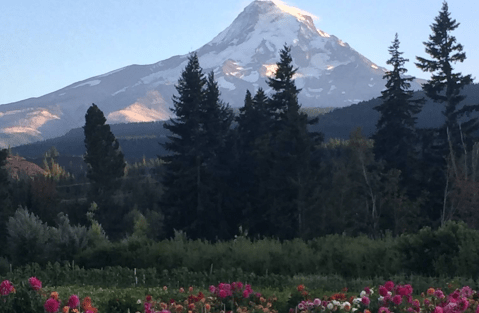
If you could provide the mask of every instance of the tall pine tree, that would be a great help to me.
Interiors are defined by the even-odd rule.
[[[8,220],[14,213],[10,197],[10,186],[8,174],[7,169],[6,171],[7,158],[9,154],[7,149],[2,149],[0,152],[0,251],[0,255],[3,255],[6,250],[7,229],[6,224]]]
[[[423,89],[428,97],[438,104],[446,106],[443,112],[445,118],[445,122],[441,130],[440,140],[443,145],[443,154],[449,149],[447,141],[449,136],[454,152],[458,158],[463,152],[461,136],[466,137],[479,128],[477,117],[462,123],[461,118],[466,114],[479,110],[479,105],[471,106],[460,106],[461,102],[466,98],[461,93],[464,87],[472,83],[471,75],[463,75],[458,72],[453,72],[453,64],[458,62],[462,63],[466,59],[466,55],[461,44],[457,43],[456,39],[451,33],[461,25],[451,18],[448,8],[447,2],[443,2],[442,8],[431,27],[432,33],[429,37],[429,41],[424,42],[426,52],[432,59],[417,57],[417,65],[421,70],[432,73],[431,79],[423,85]]]
[[[83,127],[85,137],[84,141],[86,149],[84,160],[88,165],[87,178],[90,180],[89,201],[97,203],[100,209],[98,213],[98,219],[109,235],[114,236],[122,231],[119,227],[119,222],[123,216],[118,212],[112,198],[115,192],[120,188],[126,164],[118,142],[111,131],[102,111],[94,104],[92,104],[85,115],[85,126]]]
[[[229,107],[219,100],[220,92],[212,74],[205,78],[196,54],[192,54],[176,86],[178,95],[173,97],[174,107],[172,111],[176,116],[163,126],[171,132],[169,139],[164,145],[170,155],[165,157],[166,167],[164,182],[165,189],[162,201],[168,227],[167,234],[172,235],[174,229],[185,231],[190,238],[203,238],[211,240],[231,236],[231,227],[225,217],[224,203],[227,192],[224,181],[228,174],[227,163],[224,153],[228,149],[227,138],[232,119],[232,114]]]
[[[479,110],[479,105],[469,106],[461,104],[465,97],[461,92],[465,86],[473,83],[470,75],[465,76],[458,72],[453,72],[453,64],[464,61],[466,57],[461,44],[457,43],[456,39],[451,33],[460,25],[450,15],[447,2],[443,2],[442,8],[431,27],[432,33],[429,37],[429,41],[424,42],[426,52],[432,59],[417,57],[417,66],[424,71],[432,74],[430,80],[423,85],[423,89],[428,97],[432,99],[437,105],[444,106],[443,114],[446,122],[438,129],[424,134],[433,134],[433,140],[422,140],[424,144],[422,161],[424,170],[422,176],[430,194],[428,206],[429,216],[432,221],[444,223],[448,214],[448,197],[450,184],[449,180],[448,165],[456,168],[455,163],[473,143],[472,133],[479,129],[479,124],[477,118],[472,118],[465,120],[464,115],[468,116],[471,112]]]
[[[306,114],[299,111],[301,107],[298,101],[299,90],[294,83],[294,76],[297,71],[294,67],[291,52],[291,48],[285,45],[280,52],[280,60],[277,64],[277,70],[274,77],[269,78],[267,82],[274,92],[268,104],[270,120],[272,121],[269,136],[263,141],[263,145],[259,151],[263,159],[262,166],[262,171],[259,177],[261,184],[259,188],[264,191],[262,197],[264,203],[262,219],[265,224],[262,228],[263,234],[277,236],[283,239],[288,239],[301,236],[304,229],[304,216],[309,206],[307,196],[310,190],[311,168],[311,153],[315,148],[312,135],[308,131],[308,119]]]
[[[373,109],[379,111],[381,115],[376,125],[376,132],[373,136],[374,142],[374,152],[376,160],[385,160],[386,170],[394,168],[401,171],[403,186],[411,186],[412,191],[417,190],[417,186],[413,186],[412,181],[415,172],[417,159],[416,149],[415,145],[417,141],[415,127],[416,119],[415,115],[420,112],[423,99],[411,100],[413,91],[409,91],[410,83],[415,77],[404,77],[408,70],[403,66],[408,60],[402,57],[403,52],[398,51],[400,43],[397,33],[393,42],[389,49],[391,57],[386,63],[392,65],[393,69],[385,74],[383,78],[387,80],[386,88],[382,93],[382,103]]]

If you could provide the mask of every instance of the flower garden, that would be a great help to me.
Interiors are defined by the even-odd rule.
[[[30,277],[27,282],[22,282],[17,285],[7,279],[0,284],[0,312],[5,313],[21,312],[28,313],[58,313],[101,313],[105,312],[156,313],[253,313],[313,313],[396,313],[400,312],[415,313],[479,313],[479,294],[468,286],[457,287],[450,283],[445,289],[432,286],[423,291],[415,291],[410,284],[396,284],[392,280],[378,286],[366,286],[359,294],[349,293],[346,287],[340,292],[319,295],[317,291],[310,291],[302,284],[279,296],[288,299],[279,299],[275,294],[264,295],[249,284],[241,282],[221,283],[209,286],[208,290],[201,290],[192,286],[185,288],[170,288],[166,286],[156,288],[154,292],[145,294],[142,298],[114,299],[102,304],[103,312],[95,302],[95,298],[88,296],[81,297],[77,294],[62,294],[43,287],[41,281],[35,277]],[[286,306],[279,304],[283,300]]]

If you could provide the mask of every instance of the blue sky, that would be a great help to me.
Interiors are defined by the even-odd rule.
[[[174,0],[84,0],[80,1],[50,0],[35,1],[29,0],[3,0],[0,13],[0,104],[41,96],[81,80],[133,64],[151,64],[178,54],[186,54],[202,46],[227,27],[234,19],[252,0]],[[442,0],[285,0],[286,3],[314,14],[316,27],[341,39],[375,63],[386,68],[386,60],[390,57],[387,50],[398,31],[404,57],[411,59],[407,66],[410,75],[427,79],[429,75],[418,70],[413,63],[415,56],[427,57],[422,42],[427,40],[431,32],[430,27],[442,6]],[[479,13],[479,1],[448,0],[451,16],[462,24],[454,33],[459,43],[464,44],[467,60],[455,68],[465,74],[471,74],[479,80],[479,43],[477,18]]]

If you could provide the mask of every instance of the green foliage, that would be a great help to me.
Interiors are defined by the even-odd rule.
[[[114,297],[109,299],[105,306],[101,305],[99,308],[101,312],[110,313],[138,312],[142,310],[141,299],[139,304],[137,299],[136,299],[130,295],[122,294],[124,295],[118,295],[118,294]]]
[[[38,217],[31,213],[26,209],[19,207],[12,218],[11,216],[7,224],[8,240],[8,248],[10,257],[15,264],[26,264],[34,260],[41,263],[46,261],[47,255],[46,246],[52,235],[52,229],[40,220]]]

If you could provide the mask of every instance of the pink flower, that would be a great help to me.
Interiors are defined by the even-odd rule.
[[[243,292],[243,298],[248,298],[249,297],[251,292],[249,290],[245,289]]]
[[[388,293],[388,291],[384,286],[380,286],[379,289],[379,294],[384,297],[386,297]]]
[[[431,304],[430,300],[426,298],[424,301],[424,305],[427,307]]]
[[[70,297],[68,302],[68,306],[73,309],[74,308],[78,307],[80,303],[79,297],[76,295],[71,295],[71,297]]]
[[[389,309],[386,307],[380,307],[378,311],[378,313],[390,313]]]
[[[394,287],[394,283],[391,281],[387,281],[389,282],[386,282],[384,286],[387,290],[388,291],[392,291]]]
[[[243,287],[243,283],[241,282],[237,282],[237,284],[236,285],[238,289],[242,289]]]
[[[210,293],[215,293],[216,287],[213,285],[212,284],[209,288]]]
[[[411,295],[413,293],[413,289],[411,285],[410,284],[406,284],[405,286],[404,284],[404,288],[408,291],[406,291],[406,295]]]
[[[436,297],[440,299],[441,299],[445,298],[445,296],[443,292],[442,291],[438,289],[439,290],[436,290],[434,294],[435,296]]]
[[[36,277],[32,277],[28,279],[29,282],[31,287],[35,290],[38,290],[42,288],[42,284],[40,280],[39,281]]]
[[[466,297],[468,298],[472,296],[474,292],[469,286],[465,286],[461,289],[460,293],[461,297]]]
[[[477,306],[476,313],[479,313],[479,306]]]
[[[301,303],[303,302],[299,303],[297,307],[298,307],[298,309],[302,311],[303,309],[304,311],[305,307],[303,303]]]
[[[160,311],[160,313],[172,313],[170,311],[165,309],[165,310]]]
[[[420,303],[418,299],[414,299],[412,303],[413,306],[416,307],[420,307]]]
[[[440,307],[438,306],[437,305],[432,313],[443,313],[443,309]]]
[[[400,305],[402,301],[402,299],[401,295],[396,295],[392,298],[392,302],[396,305]]]
[[[45,302],[44,307],[46,311],[46,312],[50,313],[54,313],[58,311],[60,303],[56,300],[52,298],[50,298]]]
[[[12,284],[9,280],[4,280],[0,285],[0,294],[4,296],[8,295],[9,294],[14,291],[14,288]]]
[[[319,298],[315,298],[313,302],[314,306],[318,306],[321,305],[321,300]]]
[[[454,313],[458,311],[458,307],[457,303],[451,302],[447,304],[444,308],[444,312],[447,313]]]
[[[462,298],[458,301],[459,307],[461,311],[465,311],[469,306],[469,302],[466,297]]]
[[[222,298],[226,298],[227,296],[227,292],[224,290],[220,290],[219,293],[219,297]]]
[[[365,296],[361,298],[361,302],[366,306],[368,306],[370,303],[370,299],[367,297]]]

